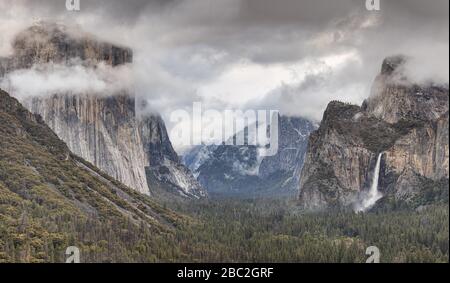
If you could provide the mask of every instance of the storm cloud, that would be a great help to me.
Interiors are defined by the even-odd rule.
[[[0,0],[0,57],[11,52],[10,43],[15,33],[38,20],[59,21],[76,26],[103,39],[133,48],[135,54],[133,64],[137,95],[147,99],[151,109],[160,111],[167,118],[172,110],[191,107],[193,101],[202,101],[205,107],[222,108],[269,108],[279,110],[284,114],[303,116],[318,122],[329,100],[340,100],[360,104],[370,93],[370,87],[385,57],[403,53],[413,58],[408,70],[412,78],[419,81],[434,81],[448,84],[449,24],[449,0],[435,0],[429,1],[411,0],[381,1],[381,11],[366,11],[365,0],[225,0],[195,0],[147,1],[141,0],[81,0],[81,12],[68,12],[65,7],[65,0],[45,0],[41,1],[21,0],[12,1]]]

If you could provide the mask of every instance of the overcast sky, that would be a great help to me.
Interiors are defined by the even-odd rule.
[[[257,108],[281,110],[281,114],[303,116],[318,123],[328,102],[335,99],[360,104],[369,94],[370,86],[386,56],[402,53],[414,57],[410,67],[411,76],[418,80],[429,80],[448,83],[449,69],[449,0],[381,0],[381,11],[366,11],[365,0],[176,0],[169,1],[119,0],[81,0],[81,12],[68,12],[65,8],[65,0],[0,0],[0,56],[6,56],[11,52],[10,43],[15,33],[38,20],[60,21],[68,25],[74,25],[103,39],[131,47],[135,54],[133,67],[137,94],[148,99],[151,106],[162,114],[169,125],[168,117],[172,110],[191,107],[193,101],[202,101],[205,108]]]

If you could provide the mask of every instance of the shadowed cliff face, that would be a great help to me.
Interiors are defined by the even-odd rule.
[[[449,171],[448,115],[449,95],[448,86],[418,85],[408,82],[401,72],[401,67],[407,58],[401,57],[391,57],[384,61],[380,75],[376,78],[371,97],[360,107],[339,102],[331,102],[328,106],[319,129],[311,135],[305,162],[300,181],[300,204],[307,209],[318,210],[330,207],[353,205],[363,193],[368,190],[378,154],[383,153],[378,187],[385,197],[418,205],[432,201],[441,201],[435,198],[425,199],[425,188],[430,184],[448,182]],[[441,194],[442,187],[433,186],[433,194]]]
[[[172,175],[182,176],[181,181],[173,181],[175,188],[187,196],[196,196],[202,190],[189,171],[182,167],[168,137],[163,120],[157,115],[137,118],[135,96],[125,91],[104,94],[86,93],[79,94],[75,89],[67,93],[58,93],[44,96],[25,98],[22,102],[30,111],[41,115],[43,119],[61,139],[65,141],[72,152],[92,163],[109,175],[142,193],[151,194],[147,180],[146,168],[162,165],[166,159],[173,162]],[[67,65],[79,64],[86,68],[95,69],[99,63],[110,65],[113,71],[116,66],[132,63],[132,50],[98,41],[90,36],[74,32],[63,26],[45,23],[40,23],[20,33],[14,42],[14,56],[2,60],[0,71],[11,72],[20,69],[26,69],[41,64],[53,63]]]
[[[150,187],[158,191],[159,197],[164,197],[168,192],[183,197],[194,198],[196,199],[206,197],[207,193],[194,177],[189,169],[181,163],[179,157],[173,148],[168,135],[164,122],[160,116],[151,116],[140,119],[139,128],[141,134],[143,146],[146,158],[150,162],[145,169],[146,176]],[[157,190],[162,188],[163,192]],[[169,194],[169,198],[173,196]]]

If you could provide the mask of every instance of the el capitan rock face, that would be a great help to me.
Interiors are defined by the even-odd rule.
[[[113,223],[118,224],[114,220],[134,219],[132,225],[143,223],[150,226],[157,225],[161,227],[168,225],[171,212],[162,208],[149,198],[141,195],[105,174],[91,164],[72,153],[67,145],[45,124],[40,115],[33,114],[7,93],[0,89],[0,133],[2,137],[0,141],[0,168],[2,196],[6,202],[1,204],[7,205],[9,197],[14,196],[14,203],[20,210],[33,204],[33,209],[41,207],[41,213],[29,214],[31,218],[45,217],[42,211],[47,211],[55,214],[52,221],[61,216],[56,213],[65,210],[73,216],[109,219]],[[1,211],[7,215],[14,212],[10,209]],[[20,214],[27,214],[25,210]]]
[[[44,120],[60,138],[66,142],[72,152],[90,162],[114,178],[144,194],[151,194],[152,189],[149,185],[146,168],[162,165],[166,159],[172,161],[173,168],[169,175],[173,180],[172,187],[181,191],[184,196],[197,198],[205,196],[204,192],[190,172],[180,163],[168,137],[163,120],[157,115],[138,115],[134,95],[123,90],[116,93],[101,94],[89,93],[56,93],[51,95],[25,98],[22,102],[33,113],[40,114]],[[48,23],[40,23],[20,33],[14,42],[14,56],[0,60],[0,75],[5,75],[16,70],[27,69],[40,64],[54,63],[65,65],[79,64],[87,68],[95,68],[100,63],[115,67],[132,63],[133,55],[130,49],[98,41],[91,36],[71,31],[65,26]]]
[[[134,99],[126,95],[106,97],[99,97],[95,95],[80,95],[58,94],[48,97],[37,97],[25,100],[24,104],[31,112],[40,114],[44,120],[61,139],[65,141],[73,153],[91,162],[109,175],[142,193],[149,193],[144,167],[148,165],[147,157],[144,153],[142,139],[135,116],[135,110]]]
[[[382,71],[375,81],[371,97],[363,103],[362,107],[334,101],[329,104],[319,129],[311,135],[307,154],[300,181],[300,202],[303,207],[310,210],[319,210],[337,206],[349,206],[355,204],[362,193],[370,188],[377,156],[382,152],[381,167],[378,188],[385,197],[418,205],[432,201],[440,201],[439,196],[448,197],[448,190],[440,184],[448,184],[449,172],[448,108],[449,102],[448,86],[417,85],[407,81],[401,74],[401,68],[406,59],[402,57],[391,57],[383,62]]]

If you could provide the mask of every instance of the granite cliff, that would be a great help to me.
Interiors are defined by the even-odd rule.
[[[39,114],[50,127],[69,147],[73,153],[92,163],[110,176],[144,194],[151,194],[152,190],[149,186],[149,177],[155,178],[159,182],[163,184],[168,180],[172,181],[169,186],[184,196],[198,198],[206,195],[189,170],[180,163],[168,137],[163,120],[158,115],[138,113],[139,107],[132,92],[125,89],[110,93],[79,92],[75,90],[21,98],[21,102],[33,113]],[[99,41],[92,36],[71,29],[65,26],[51,23],[39,23],[18,34],[13,44],[14,54],[9,58],[0,59],[0,75],[7,77],[11,72],[25,70],[44,64],[57,64],[65,66],[77,65],[94,70],[101,64],[109,66],[113,73],[116,67],[132,65],[133,54],[130,49]],[[169,173],[149,176],[146,171],[161,166],[169,167]],[[166,160],[172,161],[168,166]]]
[[[384,60],[381,70],[374,83],[371,96],[360,106],[334,101],[329,104],[325,112],[319,129],[311,134],[307,155],[300,179],[300,192],[299,197],[301,205],[307,210],[320,210],[332,207],[357,206],[370,187],[377,158],[381,153],[381,167],[378,182],[378,189],[384,197],[378,203],[402,202],[417,206],[437,201],[448,201],[449,155],[448,127],[449,123],[449,95],[448,86],[428,84],[417,84],[410,81],[403,74],[403,66],[408,59],[402,56],[394,56]]]

